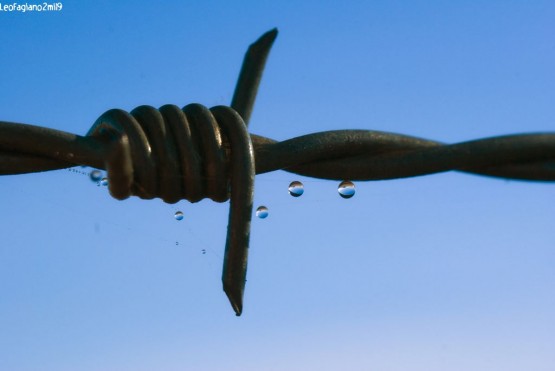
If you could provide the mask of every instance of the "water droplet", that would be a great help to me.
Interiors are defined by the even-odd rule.
[[[108,185],[108,178],[104,177],[103,177],[100,182],[101,185],[106,186]]]
[[[256,211],[256,216],[261,219],[265,219],[269,214],[268,208],[264,206],[259,206]]]
[[[94,170],[89,173],[89,178],[90,176],[91,181],[95,182],[99,182],[103,177],[102,171],[98,170]]]
[[[206,254],[206,249],[202,249],[202,254]]]
[[[176,246],[180,244],[179,243],[177,240],[175,243]]]
[[[289,194],[294,197],[300,197],[304,192],[304,184],[299,181],[294,181],[292,182],[291,182],[288,188]]]
[[[353,197],[355,193],[355,184],[350,181],[345,181],[341,182],[338,187],[338,192],[341,197],[347,199]]]
[[[177,211],[174,216],[176,220],[181,221],[184,217],[183,212],[179,211]]]

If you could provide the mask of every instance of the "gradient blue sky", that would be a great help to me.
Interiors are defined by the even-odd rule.
[[[117,201],[81,174],[62,169],[50,173],[0,177],[0,370],[553,370],[555,363],[555,238],[553,232],[554,185],[501,180],[456,173],[380,182],[358,182],[356,196],[346,201],[337,196],[337,182],[315,180],[278,172],[256,177],[255,204],[269,207],[269,218],[253,220],[250,261],[243,317],[235,317],[221,288],[220,276],[229,205],[210,202],[167,204],[136,199]],[[549,1],[398,1],[292,2],[248,1],[159,2],[65,1],[61,12],[41,13],[0,12],[0,120],[37,124],[84,135],[97,117],[109,108],[131,109],[142,104],[153,105],[199,103],[207,105],[229,104],[245,49],[262,33],[276,26],[281,31],[269,59],[250,127],[251,132],[281,140],[316,131],[359,128],[396,132],[449,142],[511,133],[552,131],[555,123],[555,2]],[[295,179],[305,182],[305,194],[299,198],[289,197],[286,186]],[[172,214],[183,210],[185,219],[177,223]]]

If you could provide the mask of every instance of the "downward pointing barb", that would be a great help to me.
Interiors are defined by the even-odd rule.
[[[232,307],[236,314],[236,316],[240,316],[242,314],[243,302],[243,298],[244,284],[242,289],[237,287],[233,285],[229,285],[224,282],[224,290],[229,300]]]

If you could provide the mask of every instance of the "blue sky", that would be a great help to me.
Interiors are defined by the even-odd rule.
[[[76,171],[60,171],[0,178],[0,232],[0,370],[341,370],[551,370],[555,361],[555,298],[553,215],[553,184],[498,180],[453,172],[411,179],[356,183],[356,195],[347,201],[337,195],[337,182],[305,178],[279,172],[256,176],[255,204],[269,207],[268,219],[253,219],[249,268],[243,316],[236,318],[220,286],[221,269],[229,205],[210,202],[166,204],[159,200],[113,200],[106,190]],[[63,1],[62,11],[47,13],[0,12],[0,120],[35,124],[84,135],[98,116],[110,108],[132,109],[142,104],[151,105],[201,103],[207,106],[229,104],[245,50],[262,33],[276,26],[280,32],[269,58],[250,125],[251,132],[280,140],[329,129],[363,129],[397,132],[451,143],[502,134],[551,131],[555,122],[555,4],[549,1],[442,2],[438,1],[306,2],[155,2]],[[295,179],[304,182],[305,194],[297,199],[287,195],[287,185]],[[185,213],[182,222],[174,220],[176,210]]]

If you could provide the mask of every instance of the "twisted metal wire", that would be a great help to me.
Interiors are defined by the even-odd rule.
[[[555,181],[555,134],[547,133],[501,136],[447,145],[436,141],[385,132],[361,130],[343,130],[314,133],[280,142],[247,132],[247,127],[266,60],[277,33],[275,29],[268,32],[249,47],[245,57],[231,106],[218,106],[210,109],[198,104],[190,104],[181,109],[173,105],[165,105],[158,109],[142,105],[129,113],[118,109],[109,110],[98,118],[85,137],[33,125],[0,122],[0,175],[28,173],[85,165],[107,170],[110,194],[119,200],[134,195],[147,199],[158,197],[171,204],[183,199],[194,203],[206,197],[218,202],[231,201],[222,279],[224,289],[237,315],[241,314],[246,275],[255,174],[281,170],[316,178],[342,180],[381,180],[417,176],[452,170],[511,179],[542,181]]]

